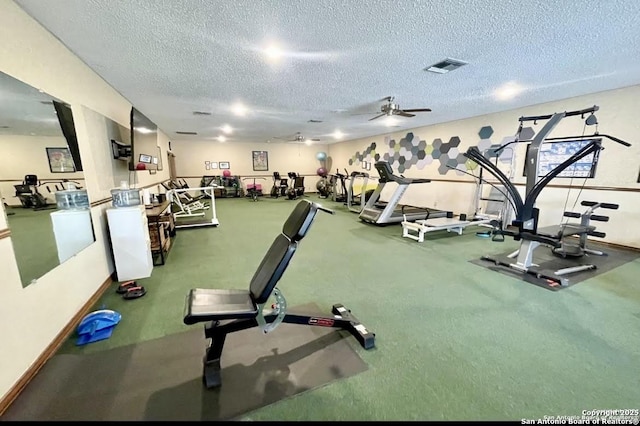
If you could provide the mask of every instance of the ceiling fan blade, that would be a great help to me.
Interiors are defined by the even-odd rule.
[[[385,113],[381,113],[383,114],[380,114],[368,120],[369,121],[371,121],[384,116],[388,114]]]
[[[378,102],[392,102],[394,98],[393,96],[388,96],[386,97],[385,97],[377,101]]]
[[[404,112],[431,112],[432,110],[428,108],[424,108],[420,109],[403,109]]]
[[[397,110],[397,112],[395,112],[395,115],[398,115],[406,117],[413,117],[416,115],[414,114],[410,114],[408,113],[404,110]]]

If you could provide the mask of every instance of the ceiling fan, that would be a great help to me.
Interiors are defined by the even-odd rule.
[[[414,112],[431,112],[431,109],[427,108],[413,109],[401,109],[398,104],[393,103],[395,97],[389,96],[380,100],[379,102],[386,102],[380,109],[381,114],[378,115],[368,120],[371,121],[377,119],[381,117],[386,116],[398,115],[406,117],[413,117],[415,116]]]
[[[309,141],[312,141],[317,142],[321,140],[318,138],[307,138],[302,135],[301,132],[296,132],[294,135],[282,137],[274,137],[274,139],[278,139],[287,141],[288,142],[294,142],[301,143]]]

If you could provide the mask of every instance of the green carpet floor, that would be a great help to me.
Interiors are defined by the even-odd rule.
[[[16,257],[23,287],[27,286],[59,265],[58,253],[50,215],[55,209],[34,210],[29,208],[14,207],[7,210],[12,214],[7,216],[8,225],[11,230],[13,247]]]
[[[548,415],[577,415],[588,409],[639,408],[640,394],[640,261],[636,260],[559,292],[552,292],[470,263],[473,258],[518,248],[513,240],[498,243],[476,237],[472,226],[461,236],[444,232],[429,234],[423,244],[402,237],[401,225],[378,227],[362,223],[345,206],[312,196],[307,197],[336,210],[336,215],[319,214],[279,284],[290,305],[314,303],[329,310],[333,303],[344,303],[377,337],[377,348],[365,352],[352,338],[351,343],[370,368],[364,373],[246,414],[245,420],[503,420],[536,419]],[[125,301],[115,293],[116,283],[95,306],[118,310],[123,318],[110,339],[80,347],[74,346],[75,336],[64,344],[59,353],[92,353],[189,330],[182,322],[184,299],[190,287],[245,288],[296,201],[265,198],[256,203],[246,199],[223,199],[215,201],[220,227],[179,230],[165,265],[154,268],[152,277],[138,281],[147,288],[148,294],[140,299]]]

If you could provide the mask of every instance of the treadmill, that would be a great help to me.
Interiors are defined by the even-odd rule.
[[[388,161],[376,161],[375,167],[380,176],[377,187],[358,216],[364,222],[379,225],[404,222],[402,220],[411,221],[429,219],[433,218],[446,217],[449,212],[436,209],[416,207],[398,204],[410,184],[427,183],[432,181],[429,179],[415,179],[394,175],[393,170]],[[395,182],[398,186],[388,202],[383,202],[379,200],[382,191],[387,182]]]

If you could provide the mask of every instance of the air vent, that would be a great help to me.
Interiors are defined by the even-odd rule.
[[[324,121],[320,120],[311,119],[307,121],[310,123],[321,123]]]
[[[176,131],[176,134],[185,135],[197,135],[197,132],[181,131]]]
[[[194,110],[193,115],[200,116],[211,116],[212,114],[211,112],[199,111],[195,111]]]
[[[40,103],[47,105],[53,105],[53,102],[51,101],[40,101]]]
[[[0,129],[7,129],[11,127],[6,125],[2,125],[1,124]]]
[[[459,68],[469,63],[464,61],[448,58],[442,61],[425,68],[425,72],[426,71],[432,72],[440,74],[444,74]]]

